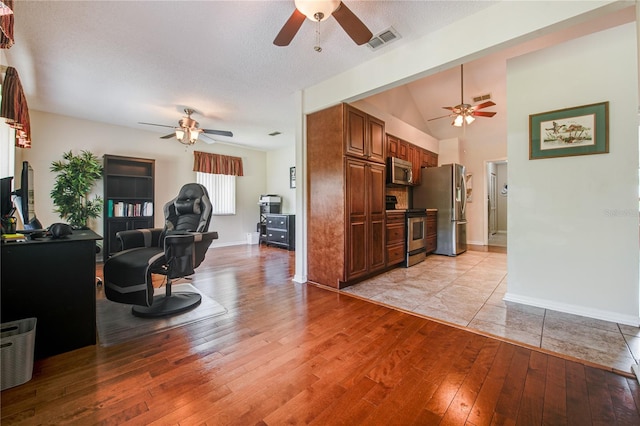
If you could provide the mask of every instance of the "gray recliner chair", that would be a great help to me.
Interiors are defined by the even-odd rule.
[[[207,232],[212,214],[212,206],[205,186],[190,182],[182,187],[177,197],[164,205],[165,227],[161,228],[121,231],[116,234],[121,250],[106,261],[104,265],[104,288],[107,299],[116,302],[134,305],[132,309],[133,315],[143,317],[160,317],[184,312],[194,308],[201,303],[201,295],[193,292],[172,292],[171,286],[172,280],[192,275],[205,258],[206,252],[213,240],[218,238],[217,232]],[[152,284],[152,274],[161,274],[166,276],[166,291],[164,295],[154,295],[154,288]]]

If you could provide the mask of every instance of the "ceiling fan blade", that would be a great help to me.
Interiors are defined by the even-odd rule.
[[[497,113],[495,112],[475,111],[474,111],[472,113],[473,116],[486,117],[492,117]]]
[[[298,9],[295,9],[291,16],[284,25],[274,40],[273,43],[278,46],[288,46],[302,25],[307,16],[301,13]]]
[[[209,134],[213,134],[221,136],[233,137],[233,133],[229,131],[216,130],[206,129],[201,129],[202,131],[202,133]]]
[[[142,122],[138,122],[138,124],[148,125],[164,127],[171,128],[175,128],[175,126],[166,125],[151,123]]]
[[[447,115],[446,115],[430,119],[426,120],[428,121],[432,121],[448,117],[454,116],[454,114],[449,114]]]
[[[342,2],[332,14],[339,24],[358,46],[366,43],[372,38],[373,34],[359,18]]]
[[[200,138],[200,140],[208,144],[213,144],[217,142],[217,141],[212,138],[208,136],[204,133],[202,133],[203,138]]]
[[[476,105],[472,107],[473,110],[477,110],[496,105],[495,103],[491,101],[488,101],[481,104]]]
[[[455,108],[456,107],[449,106],[447,107],[443,107],[441,108],[449,110],[453,111]]]
[[[175,137],[175,132],[164,136],[159,137],[162,139],[169,139],[173,137]]]

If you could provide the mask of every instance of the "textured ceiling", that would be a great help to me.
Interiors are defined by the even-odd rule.
[[[9,64],[18,70],[31,109],[157,132],[159,136],[168,132],[166,128],[138,125],[140,121],[174,126],[183,114],[184,107],[195,108],[201,128],[233,131],[234,138],[218,137],[219,141],[266,150],[281,148],[294,144],[295,114],[294,93],[489,6],[495,2],[481,1],[346,1],[347,6],[376,34],[392,25],[403,37],[378,51],[355,45],[332,17],[320,26],[322,53],[315,53],[315,25],[310,20],[305,22],[289,47],[276,47],[271,43],[294,9],[294,2],[290,1],[15,1],[15,45],[5,53]],[[454,92],[443,106],[459,101],[458,94]],[[267,136],[274,131],[283,132],[278,137]]]

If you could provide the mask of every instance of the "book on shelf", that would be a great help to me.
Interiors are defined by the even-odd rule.
[[[151,202],[130,203],[122,201],[115,201],[110,199],[108,202],[108,217],[136,217],[153,216],[153,203]]]

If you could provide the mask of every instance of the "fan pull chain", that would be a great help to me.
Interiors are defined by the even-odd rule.
[[[320,23],[323,17],[324,17],[324,13],[318,12],[313,16],[316,18],[317,25],[316,23],[316,45],[314,46],[314,50],[319,53],[322,52],[322,48],[320,45]]]

